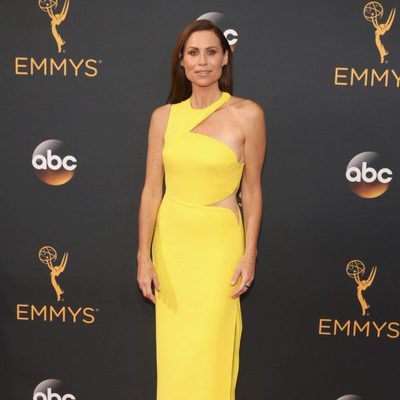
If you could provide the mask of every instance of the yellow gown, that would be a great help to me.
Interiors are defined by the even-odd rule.
[[[232,148],[216,139],[192,130],[230,98],[230,94],[223,91],[221,97],[204,109],[193,109],[189,98],[171,106],[162,155],[165,173],[166,190],[159,208],[157,215],[151,251],[160,286],[160,292],[155,291],[157,378],[157,400],[234,400],[239,367],[239,351],[242,329],[240,297],[233,299],[230,294],[240,285],[240,278],[235,286],[230,285],[235,269],[244,253],[245,239],[242,215],[237,204],[238,218],[232,209],[218,205],[211,205],[229,196],[239,188],[244,166],[238,159]]]

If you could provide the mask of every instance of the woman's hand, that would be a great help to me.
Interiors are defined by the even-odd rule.
[[[241,283],[239,287],[232,294],[232,298],[238,297],[250,288],[245,285],[250,285],[254,279],[255,273],[255,264],[256,256],[250,256],[245,254],[241,259],[234,273],[231,283],[232,286],[236,284],[238,280],[239,276],[241,276]]]
[[[156,271],[151,259],[147,259],[142,261],[138,261],[138,266],[137,281],[142,292],[143,296],[151,300],[155,304],[156,300],[154,295],[152,291],[151,285],[152,281],[156,290],[160,291],[160,288],[158,280]]]

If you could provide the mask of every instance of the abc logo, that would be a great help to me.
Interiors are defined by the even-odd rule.
[[[203,14],[196,19],[205,19],[209,20],[215,24],[222,31],[228,42],[231,47],[231,50],[234,51],[235,45],[238,40],[238,32],[234,29],[230,28],[231,21],[227,20],[226,16],[219,12],[210,12]]]
[[[58,156],[52,154],[52,150],[48,148],[46,157],[40,154],[33,156],[32,163],[35,168],[39,170],[43,170],[50,169],[55,171],[61,169],[61,167],[66,170],[73,171],[76,167],[76,158],[72,156],[66,156],[62,159]]]
[[[62,396],[56,393],[53,393],[51,388],[48,388],[46,394],[41,392],[34,393],[33,400],[76,400],[75,396],[71,394],[66,394]]]
[[[46,379],[37,385],[33,393],[33,400],[77,400],[75,396],[69,393],[70,391],[63,382],[57,379]],[[59,394],[63,392],[65,394]]]
[[[362,182],[371,183],[377,180],[381,183],[389,183],[392,179],[392,171],[387,168],[383,168],[377,171],[372,167],[368,167],[366,162],[362,162],[361,170],[357,167],[351,167],[346,171],[346,175],[347,179],[351,182]]]
[[[379,196],[386,192],[392,179],[393,172],[388,168],[382,166],[381,158],[379,154],[374,152],[364,152],[357,155],[351,160],[346,169],[346,178],[350,188],[357,195],[364,198],[374,198]]]
[[[48,140],[41,143],[35,150],[32,157],[32,165],[34,168],[36,175],[45,183],[51,185],[61,185],[66,183],[74,177],[74,172],[77,167],[77,159],[71,155],[65,154],[64,146],[63,142],[56,140]]]

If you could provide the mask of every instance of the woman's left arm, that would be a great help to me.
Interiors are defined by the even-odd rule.
[[[235,285],[240,275],[241,277],[241,283],[237,290],[233,292],[232,297],[237,297],[247,290],[245,286],[253,281],[255,273],[255,265],[258,251],[257,245],[262,215],[262,198],[261,177],[266,151],[266,134],[265,117],[263,109],[256,103],[248,100],[248,104],[243,110],[243,129],[245,133],[244,153],[245,165],[241,186],[241,200],[245,233],[245,252],[234,274],[231,284]]]

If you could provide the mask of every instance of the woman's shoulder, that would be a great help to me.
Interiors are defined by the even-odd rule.
[[[151,118],[152,121],[157,124],[166,124],[167,121],[170,113],[171,105],[172,104],[168,103],[157,107],[152,111]]]
[[[254,101],[250,99],[238,97],[231,95],[231,105],[232,107],[238,115],[246,119],[264,118],[264,111],[261,105]]]
[[[172,104],[170,103],[166,103],[168,104],[164,104],[153,109],[152,114],[153,115],[157,118],[157,117],[161,117],[166,114],[169,114],[170,110]]]

